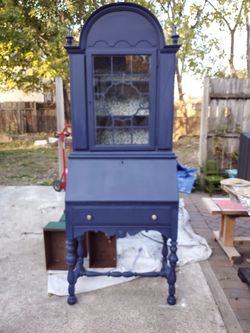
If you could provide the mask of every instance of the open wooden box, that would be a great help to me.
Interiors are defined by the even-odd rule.
[[[67,265],[65,260],[66,254],[66,242],[65,225],[65,221],[60,220],[59,222],[50,222],[44,227],[43,231],[44,239],[45,256],[46,270],[67,270]],[[104,233],[100,232],[89,232],[85,234],[84,241],[84,249],[85,257],[89,256],[89,267],[95,268],[116,267],[116,236],[107,237]],[[75,248],[77,245],[75,241]]]

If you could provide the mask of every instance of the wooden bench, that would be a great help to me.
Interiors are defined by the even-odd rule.
[[[235,245],[250,244],[250,237],[234,237],[234,230],[237,217],[249,217],[247,210],[241,204],[231,200],[228,198],[201,198],[211,214],[221,215],[220,229],[218,231],[214,231],[215,238],[229,258],[232,263],[242,258],[240,254],[235,247]]]

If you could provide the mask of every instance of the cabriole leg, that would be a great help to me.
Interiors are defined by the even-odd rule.
[[[73,240],[69,240],[67,241],[66,242],[66,246],[67,250],[66,261],[68,265],[68,282],[69,284],[68,289],[69,295],[67,300],[68,302],[68,304],[72,305],[76,303],[77,300],[75,294],[75,286],[76,280],[75,276],[74,269],[76,258],[74,251],[74,242]]]
[[[84,236],[79,236],[77,239],[78,243],[77,248],[77,264],[76,264],[78,276],[79,276],[83,275],[84,271],[84,246],[83,244],[84,240]]]
[[[176,254],[177,248],[177,243],[175,240],[171,240],[170,252],[169,259],[170,267],[170,271],[168,277],[169,291],[169,295],[167,299],[168,304],[173,305],[176,303],[175,290],[176,274],[175,270],[177,261],[178,261],[178,258]]]

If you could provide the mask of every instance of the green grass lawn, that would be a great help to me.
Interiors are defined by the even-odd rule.
[[[38,147],[34,146],[34,141],[40,139],[45,139],[49,136],[53,136],[53,134],[42,133],[40,134],[16,136],[12,141],[6,142],[1,141],[1,134],[0,137],[0,185],[52,185],[53,181],[59,178],[58,173],[58,150],[57,145],[42,147]],[[174,151],[175,151],[180,163],[195,167],[198,167],[198,151],[199,141],[198,137],[183,137],[174,144]]]
[[[29,138],[24,140],[15,140],[5,143],[0,143],[0,185],[51,185],[54,180],[58,178],[58,151],[57,146],[37,147],[33,145],[34,138]]]

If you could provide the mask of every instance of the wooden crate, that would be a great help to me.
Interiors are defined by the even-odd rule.
[[[67,265],[65,260],[66,254],[66,245],[65,222],[62,216],[59,222],[50,222],[44,227],[43,231],[44,239],[45,256],[46,270],[67,270]],[[89,267],[95,268],[116,267],[116,239],[114,236],[108,237],[104,234],[100,232],[96,233],[94,232],[90,232],[85,235],[84,240],[84,254],[86,258],[89,253]],[[74,244],[77,246],[77,243]]]
[[[67,270],[67,265],[65,260],[66,254],[66,247],[65,222],[61,221],[57,222],[50,222],[44,227],[43,231],[44,239],[45,256],[46,270]]]

